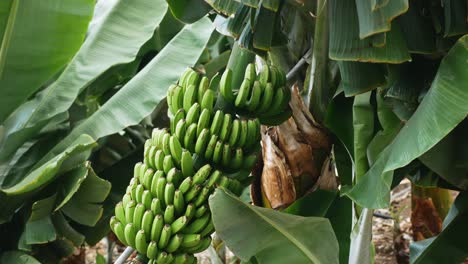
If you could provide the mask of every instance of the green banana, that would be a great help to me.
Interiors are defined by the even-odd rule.
[[[145,231],[145,234],[149,235],[151,232],[151,230],[154,218],[154,215],[151,210],[146,210],[142,218],[141,225],[141,229]]]
[[[172,234],[176,234],[182,229],[186,226],[189,220],[187,216],[183,215],[174,221],[171,225],[171,230]]]
[[[135,239],[135,247],[137,251],[143,254],[146,254],[148,245],[146,240],[146,236],[144,231],[143,230],[139,230],[136,234]]]
[[[202,98],[203,98],[205,93],[209,90],[209,86],[210,80],[205,76],[204,75],[201,79],[197,92],[197,100],[198,102],[202,102]],[[202,108],[204,108],[202,103]]]
[[[164,220],[162,215],[161,214],[157,214],[159,215],[156,215],[153,221],[150,236],[151,240],[155,241],[159,241],[160,236],[161,236],[164,225]]]
[[[198,120],[197,127],[197,136],[198,138],[203,129],[205,129],[209,127],[210,123],[211,114],[210,110],[206,109],[203,109]]]
[[[170,224],[174,221],[175,213],[175,209],[173,205],[167,205],[167,206],[164,212],[164,221],[165,223]]]
[[[146,209],[147,209],[151,208],[152,196],[150,191],[148,190],[144,190],[143,192],[142,199],[142,203]]]
[[[185,203],[183,194],[180,190],[176,190],[174,194],[174,207],[177,215],[182,215],[185,209]]]
[[[175,234],[170,240],[167,246],[166,247],[166,251],[170,253],[172,253],[176,251],[180,246],[182,242],[183,238],[183,236],[179,234]]]
[[[172,234],[171,228],[169,224],[165,224],[161,232],[161,234],[158,243],[158,248],[162,249],[166,247],[169,242],[170,239]]]
[[[185,149],[182,153],[181,162],[181,167],[182,173],[184,177],[188,177],[192,175],[193,175],[193,162],[192,155],[187,151]]]
[[[211,170],[211,166],[207,164],[205,165],[199,169],[193,177],[193,184],[202,184],[210,175]]]
[[[239,195],[244,187],[238,179],[244,179],[256,162],[260,136],[260,123],[265,124],[275,123],[286,119],[292,110],[289,108],[290,92],[286,87],[286,78],[283,72],[277,68],[265,65],[257,76],[255,64],[251,63],[244,69],[244,79],[239,87],[232,87],[233,71],[227,68],[222,75],[216,74],[211,80],[191,69],[187,69],[176,84],[170,86],[167,93],[168,110],[170,123],[168,129],[153,129],[150,139],[144,143],[143,162],[135,165],[132,178],[121,201],[115,206],[115,216],[110,219],[111,228],[119,240],[148,257],[150,264],[161,263],[195,263],[196,259],[192,254],[205,250],[210,244],[214,227],[207,201],[210,195],[216,187],[226,188]],[[224,99],[216,100],[220,94]]]
[[[220,80],[220,85],[219,83],[220,88],[220,92],[221,94],[227,102],[231,103],[235,100],[232,88],[232,70],[228,69],[226,69],[222,76]]]
[[[135,248],[135,244],[136,230],[133,224],[132,223],[128,223],[125,227],[124,229],[124,233],[125,239],[128,245],[131,247]]]
[[[123,204],[123,202],[118,202],[115,208],[115,215],[118,221],[122,222],[122,223],[126,224],[125,211]]]
[[[147,257],[151,260],[155,259],[157,256],[158,251],[157,244],[155,241],[150,241],[147,248],[147,254],[146,252]]]
[[[143,204],[139,203],[135,208],[134,214],[133,217],[133,221],[132,221],[136,229],[140,229],[141,227],[141,221],[143,217],[144,211],[145,213],[145,208]]]
[[[239,92],[235,100],[235,106],[241,108],[242,108],[246,105],[248,97],[250,93],[251,85],[251,81],[248,79],[244,79],[240,87]]]

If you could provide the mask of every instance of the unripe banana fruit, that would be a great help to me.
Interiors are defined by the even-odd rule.
[[[256,161],[256,148],[259,144],[261,119],[274,120],[280,114],[288,111],[289,90],[285,88],[285,74],[273,67],[265,67],[257,76],[254,64],[250,64],[245,71],[245,78],[240,88],[232,87],[232,73],[228,68],[222,76],[217,75],[211,80],[190,69],[184,72],[179,81],[168,89],[167,99],[170,118],[170,130],[162,129],[154,129],[151,137],[145,144],[143,162],[135,165],[133,177],[122,200],[115,206],[115,217],[111,217],[110,226],[120,241],[148,257],[150,263],[196,263],[195,253],[205,250],[211,244],[211,234],[215,231],[207,199],[217,186],[239,194],[244,187],[240,181],[231,177],[250,172]],[[218,93],[239,112],[226,114],[222,109],[216,109],[216,97]],[[247,116],[242,119],[239,115]]]

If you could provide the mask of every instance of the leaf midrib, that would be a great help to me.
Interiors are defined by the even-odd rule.
[[[314,254],[307,249],[292,235],[284,229],[279,226],[274,222],[261,214],[252,208],[250,208],[247,204],[243,203],[242,204],[257,215],[263,220],[279,231],[282,234],[296,246],[308,259],[312,260],[313,263],[320,263],[320,261],[316,258]]]

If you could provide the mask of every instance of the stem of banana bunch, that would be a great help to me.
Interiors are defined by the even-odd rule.
[[[114,264],[124,264],[125,262],[130,256],[134,251],[135,250],[131,247],[126,247],[124,251],[118,258],[115,262]],[[113,256],[108,256],[108,258],[111,258]]]
[[[248,64],[254,62],[255,58],[255,54],[250,51],[246,49],[240,48],[236,42],[235,42],[227,67],[235,73],[239,72],[243,73]],[[293,68],[288,72],[286,76],[287,80],[291,80],[295,75],[307,62],[307,60],[310,55],[310,49],[301,58]],[[126,260],[127,260],[134,251],[134,249],[130,247],[126,247],[124,251],[118,258],[114,264],[124,264]],[[244,78],[244,74],[234,74],[233,81],[233,85],[238,85],[232,87],[238,87],[242,82]],[[217,101],[217,107],[226,107],[224,102],[222,96],[218,96]],[[222,101],[220,104],[220,100]],[[221,104],[222,106],[218,105]]]

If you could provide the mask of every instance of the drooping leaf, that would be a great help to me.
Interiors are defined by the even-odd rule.
[[[448,214],[443,223],[443,229],[441,233],[434,237],[410,244],[410,260],[412,264],[458,263],[462,263],[464,259],[468,256],[468,243],[466,243],[465,236],[468,232],[468,225],[466,225],[468,218],[468,193],[464,192],[459,194],[457,198],[450,209]]]
[[[172,13],[176,18],[185,23],[193,23],[195,22],[207,14],[212,8],[203,0],[167,0],[168,4]]]
[[[84,243],[85,237],[71,226],[69,222],[62,213],[63,212],[57,212],[52,215],[52,221],[58,235],[59,236],[69,240],[76,246],[80,246]]]
[[[381,153],[370,169],[354,187],[346,193],[352,199],[361,206],[372,208],[388,207],[389,202],[389,192],[394,170],[403,167],[426,152],[440,141],[468,115],[468,86],[464,85],[468,82],[468,69],[465,64],[468,57],[468,35],[458,41],[443,60],[428,92],[414,114],[408,121],[391,144]]]
[[[83,225],[94,226],[101,217],[103,212],[102,204],[110,192],[111,184],[107,181],[98,177],[91,168],[89,164],[86,165],[88,171],[86,174],[85,178],[78,190],[66,204],[62,208],[63,213],[75,221]]]
[[[323,217],[326,215],[329,208],[337,197],[337,192],[333,191],[319,189],[305,195],[296,201],[286,208],[283,212],[296,215],[305,216],[312,216]]]
[[[358,182],[368,169],[369,165],[367,154],[367,150],[368,146],[374,135],[374,111],[373,107],[370,102],[371,98],[372,92],[366,92],[366,93],[358,95],[354,97],[353,112],[354,146],[354,155],[355,177],[355,181]]]
[[[372,35],[379,33],[390,31],[391,27],[391,23],[393,19],[404,13],[408,10],[409,5],[407,0],[396,0],[388,1],[388,4],[384,5],[377,9],[372,10],[371,4],[372,0],[355,0],[356,6],[359,22],[359,37],[363,39]]]
[[[41,244],[49,242],[55,240],[57,235],[51,218],[51,213],[56,200],[56,196],[55,194],[51,196],[33,203],[31,215],[26,223],[24,232],[25,238],[25,243],[30,245],[33,244]]]
[[[6,263],[25,264],[41,264],[38,260],[24,252],[20,251],[6,251],[8,252],[3,252],[1,256],[0,257],[0,263]]]
[[[468,13],[468,4],[466,1],[448,0],[443,0],[442,4],[444,8],[444,26],[445,24],[444,33],[445,36],[451,36],[455,35],[464,34],[468,32],[468,19],[467,21]]]
[[[219,236],[234,253],[244,261],[249,261],[254,255],[259,263],[334,263],[338,263],[338,243],[328,220],[324,218],[314,217],[303,217],[282,213],[269,209],[252,206],[242,202],[232,195],[225,192],[218,188],[209,201],[215,227]],[[319,241],[310,237],[320,237]]]
[[[72,169],[86,160],[90,153],[92,148],[96,146],[95,142],[89,135],[82,134],[69,144],[63,151],[46,162],[42,165],[25,176],[18,182],[6,187],[2,187],[1,191],[9,195],[15,195],[22,194],[34,191],[47,184],[55,178],[59,172],[68,169]]]
[[[128,63],[134,60],[141,46],[152,37],[155,29],[162,20],[167,8],[166,2],[162,0],[146,0],[133,3],[123,0],[118,0],[114,6],[109,6],[110,10],[105,18],[101,18],[102,23],[95,26],[95,30],[89,35],[81,48],[59,78],[42,93],[27,103],[22,105],[5,123],[5,134],[0,146],[0,161],[9,158],[16,149],[29,139],[35,136],[41,128],[45,126],[50,118],[67,111],[80,92],[101,74],[113,66],[119,64]]]
[[[4,121],[10,113],[33,94],[40,89],[42,85],[67,64],[81,45],[85,36],[88,24],[92,17],[95,0],[80,0],[64,1],[44,0],[40,1],[30,0],[4,0],[0,5],[0,28],[5,31],[0,31],[1,48],[0,53],[0,96],[0,124]]]
[[[424,53],[422,54],[433,53],[436,51],[436,33],[433,27],[432,17],[420,15],[426,10],[430,8],[431,2],[423,0],[412,0],[409,6],[409,10],[398,18],[398,21],[400,25],[407,43],[409,51],[415,53]]]
[[[351,0],[331,0],[330,5],[331,12],[329,21],[330,25],[330,46],[329,55],[331,59],[338,60],[355,61],[381,63],[400,63],[411,59],[404,39],[400,28],[396,23],[392,23],[392,29],[386,33],[386,44],[382,47],[377,47],[372,45],[373,40],[368,38],[364,39],[360,39],[359,34],[359,24],[355,1]]]
[[[449,134],[433,147],[419,158],[420,161],[447,181],[457,187],[464,190],[468,189],[468,152],[467,148],[468,144],[468,122],[466,119],[462,123]]]
[[[151,113],[166,94],[167,88],[176,81],[186,68],[195,64],[205,47],[212,32],[213,28],[208,18],[205,18],[193,24],[185,26],[147,66],[143,69],[123,87],[96,112],[77,127],[48,154],[40,163],[45,161],[53,155],[62,151],[81,134],[88,134],[96,140],[102,137],[118,132],[126,127],[137,124]]]
[[[60,185],[61,187],[58,193],[60,198],[59,199],[60,203],[55,207],[54,211],[56,211],[63,207],[73,196],[78,190],[87,177],[89,172],[89,168],[84,164],[72,170],[63,175],[63,180]]]
[[[385,84],[385,72],[383,64],[368,63],[354,62],[343,61],[339,61],[338,64],[340,70],[341,78],[342,78],[341,83],[343,85],[343,89],[346,96],[352,96],[356,95],[372,90]]]

